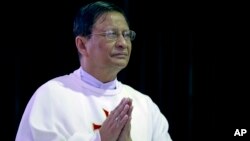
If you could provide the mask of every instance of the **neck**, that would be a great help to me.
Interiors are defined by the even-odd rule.
[[[117,78],[117,75],[119,71],[110,70],[104,69],[98,68],[100,69],[90,69],[86,67],[82,66],[82,69],[94,77],[98,80],[102,82],[102,83],[106,83],[114,80]]]

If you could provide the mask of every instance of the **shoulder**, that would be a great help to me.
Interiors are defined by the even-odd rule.
[[[70,78],[69,75],[62,75],[64,76],[59,76],[51,79],[46,82],[39,87],[38,90],[43,89],[47,89],[52,88],[56,86],[62,86],[70,82]]]
[[[51,79],[46,82],[39,87],[38,88],[35,92],[35,94],[39,93],[43,93],[43,95],[48,95],[53,93],[58,94],[56,93],[64,92],[64,93],[68,90],[72,90],[79,89],[79,81],[77,76],[75,76],[75,72],[72,73],[63,75],[62,75]]]
[[[123,86],[123,91],[128,95],[130,95],[128,96],[134,99],[134,100],[146,102],[146,103],[151,104],[153,103],[152,99],[146,94],[141,92],[138,90],[126,84],[122,84]]]

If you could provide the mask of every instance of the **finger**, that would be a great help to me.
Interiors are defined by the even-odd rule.
[[[129,119],[129,117],[130,116],[126,115],[124,116],[123,117],[123,118],[117,121],[116,124],[116,128],[118,128],[122,129]]]
[[[117,118],[116,116],[115,120],[119,120],[123,118],[126,114],[128,114],[130,107],[127,103],[124,108],[120,113],[121,114],[117,115]]]
[[[123,98],[118,106],[111,112],[110,117],[110,119],[111,117],[114,121],[116,117],[117,118],[124,109],[126,104],[130,101],[128,98]]]
[[[132,103],[132,99],[130,98],[128,98],[128,102],[127,105],[128,103],[131,107]]]
[[[128,112],[128,116],[131,117],[132,116],[133,106],[130,106]]]
[[[125,103],[127,103],[131,100],[127,99],[125,99],[123,103],[120,104],[122,105],[117,105],[120,107],[116,109],[116,111],[114,111],[114,113],[111,119],[113,122],[114,125],[115,123],[118,128],[118,126],[122,128],[124,128],[122,127],[126,124],[123,122],[124,116],[126,120],[126,116],[128,116],[128,114],[130,107],[128,104]],[[120,109],[121,108],[123,108],[122,111],[120,111]],[[123,105],[124,104],[125,104],[124,107],[122,107]]]
[[[132,111],[129,112],[131,113],[128,113],[130,108],[132,105],[132,99],[130,98],[125,98],[125,99],[124,103],[121,104],[125,104],[124,107],[121,112],[119,111],[118,110],[118,115],[114,115],[116,116],[115,119],[115,120],[119,120],[117,119],[123,118],[123,115],[124,117],[126,113],[127,114],[130,116]]]
[[[125,125],[129,119],[128,115],[126,113],[122,118],[118,118],[113,121],[112,122],[111,128],[114,129],[115,127],[116,131],[121,131],[122,129],[122,127],[123,129]]]
[[[126,98],[123,98],[120,102],[115,108],[113,111],[116,111],[118,108],[120,104],[121,106],[124,102],[125,104]]]

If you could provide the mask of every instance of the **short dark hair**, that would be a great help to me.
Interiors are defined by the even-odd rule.
[[[78,13],[76,15],[74,20],[73,31],[75,37],[79,35],[86,36],[90,35],[91,34],[94,23],[96,22],[99,17],[105,13],[110,12],[118,12],[122,14],[125,18],[128,23],[128,21],[125,12],[119,7],[112,3],[102,1],[98,1],[89,4],[79,9]]]

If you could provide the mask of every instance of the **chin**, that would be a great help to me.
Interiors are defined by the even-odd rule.
[[[128,64],[127,60],[126,62],[122,61],[124,62],[116,62],[115,65],[116,66],[122,69],[126,67]]]

